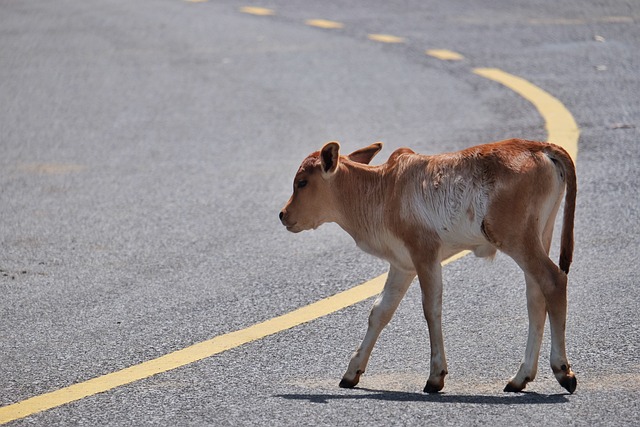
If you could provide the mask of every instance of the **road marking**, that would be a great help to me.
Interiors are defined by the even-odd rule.
[[[270,16],[275,15],[275,11],[271,9],[266,8],[258,7],[245,6],[240,8],[240,11],[244,13],[261,16]]]
[[[428,49],[425,53],[430,56],[434,57],[441,60],[452,61],[459,61],[464,59],[464,56],[456,52],[450,50],[442,49]]]
[[[637,17],[634,19],[633,17],[629,16],[606,16],[597,21],[600,21],[598,22],[609,23],[634,24]]]
[[[67,163],[29,163],[25,164],[22,164],[18,166],[19,171],[42,175],[60,175],[81,172],[87,169],[87,167],[83,165]]]
[[[241,330],[221,335],[143,363],[50,392],[32,397],[0,408],[0,425],[40,412],[50,409],[181,367],[325,316],[379,294],[386,278],[386,273],[369,281],[343,292]],[[475,68],[473,73],[500,83],[516,92],[532,103],[543,117],[548,134],[548,140],[564,147],[575,161],[577,154],[577,143],[579,136],[579,130],[573,117],[560,101],[541,89],[523,79],[494,68]],[[389,43],[404,43],[405,39],[395,36],[379,34],[369,34],[371,40]],[[243,7],[239,11],[262,16],[275,15],[274,10],[256,7]],[[470,251],[464,251],[444,261],[443,266],[468,254]]]
[[[295,327],[335,312],[377,295],[382,291],[387,275],[386,273],[362,284],[316,302],[241,330],[221,335],[151,360],[108,374],[37,396],[0,408],[0,424],[2,424],[69,403],[187,365],[237,347]],[[463,251],[442,262],[444,266],[466,255],[470,251]]]
[[[339,22],[321,19],[312,19],[304,21],[307,25],[326,29],[340,29],[344,28],[344,24],[343,24]]]
[[[578,146],[578,142],[580,131],[572,115],[559,100],[543,90],[524,79],[494,68],[477,68],[472,71],[478,75],[500,83],[522,96],[534,105],[542,116],[545,123],[545,127],[548,133],[547,140],[563,147],[570,155],[575,162],[577,160]]]
[[[386,34],[369,34],[368,37],[371,40],[384,43],[403,43],[406,41],[404,38]]]
[[[585,25],[597,23],[614,24],[633,24],[638,20],[639,16],[626,16],[606,16],[592,19],[556,18],[539,18],[529,19],[527,22],[532,25],[554,25],[558,26],[563,25]]]
[[[567,18],[543,18],[541,19],[535,18],[530,20],[529,18],[528,23],[532,25],[582,25],[586,24],[586,21],[581,19]]]

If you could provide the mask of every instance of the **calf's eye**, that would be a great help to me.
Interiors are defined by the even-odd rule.
[[[306,181],[308,180],[299,180],[297,186],[298,188],[302,188],[306,186],[308,182]]]

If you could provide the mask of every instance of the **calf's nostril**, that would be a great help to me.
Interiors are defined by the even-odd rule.
[[[279,218],[281,222],[282,221],[284,216],[284,214],[282,210],[279,214]]]

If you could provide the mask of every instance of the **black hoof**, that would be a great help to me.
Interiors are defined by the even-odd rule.
[[[574,393],[577,387],[577,379],[573,376],[567,376],[563,378],[563,379],[560,383],[561,386],[567,390],[570,394]]]
[[[437,393],[441,391],[443,387],[443,385],[437,384],[439,385],[434,385],[427,382],[423,390],[423,392],[431,394]]]
[[[503,391],[505,392],[509,392],[514,393],[521,392],[523,389],[523,387],[518,387],[509,382],[505,387]]]
[[[363,372],[363,371],[358,370],[355,377],[353,380],[346,379],[348,378],[343,377],[339,384],[340,389],[341,388],[354,388],[359,382],[360,377]]]
[[[347,380],[344,378],[340,381],[339,386],[341,388],[354,388],[357,384],[357,382]]]

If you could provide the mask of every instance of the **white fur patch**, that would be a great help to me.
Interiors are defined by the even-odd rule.
[[[489,199],[489,190],[481,180],[471,180],[455,173],[455,168],[432,177],[425,173],[420,181],[420,186],[411,191],[407,192],[400,209],[403,218],[430,225],[439,236],[444,246],[459,249],[474,249],[483,247],[477,251],[484,256],[489,256],[496,252],[486,247],[488,243],[482,232],[482,222],[487,210]]]

